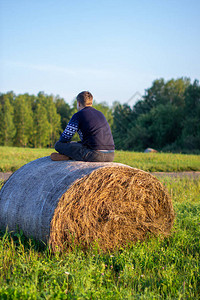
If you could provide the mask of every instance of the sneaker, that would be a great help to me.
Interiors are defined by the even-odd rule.
[[[70,157],[69,157],[65,155],[63,155],[55,152],[50,155],[51,160],[56,161],[63,161],[70,160]]]

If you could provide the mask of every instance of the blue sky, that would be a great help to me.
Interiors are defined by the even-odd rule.
[[[23,93],[36,94],[40,91],[50,94],[61,95],[69,104],[81,90],[90,90],[97,102],[107,102],[110,106],[115,100],[125,103],[137,92],[144,95],[145,89],[149,88],[154,80],[162,77],[166,80],[182,77],[190,77],[192,81],[200,78],[200,0],[194,0],[137,0],[36,0],[32,1],[24,0],[0,0],[0,91],[4,93],[13,90],[16,94]],[[138,97],[132,100],[130,104],[134,104]]]

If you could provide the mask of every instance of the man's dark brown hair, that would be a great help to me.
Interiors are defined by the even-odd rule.
[[[79,101],[82,105],[82,106],[86,107],[84,106],[92,106],[93,101],[93,97],[91,93],[88,91],[84,91],[80,93],[79,93],[77,97],[77,101]]]

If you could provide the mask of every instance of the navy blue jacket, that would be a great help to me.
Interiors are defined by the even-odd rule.
[[[105,117],[101,112],[97,110],[92,107],[87,106],[73,115],[61,136],[59,141],[64,142],[69,142],[75,133],[77,131],[81,140],[82,144],[91,149],[98,150],[114,150],[115,149],[113,138],[110,127]]]

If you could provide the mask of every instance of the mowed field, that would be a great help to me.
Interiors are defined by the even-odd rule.
[[[175,154],[167,153],[143,153],[137,152],[119,151],[115,151],[115,157],[114,162],[122,163],[128,165],[132,167],[141,169],[145,171],[154,172],[169,172],[192,171],[200,171],[200,156],[198,155]],[[31,161],[41,157],[48,156],[56,150],[50,149],[38,149],[28,148],[8,147],[4,147],[0,146],[0,172],[16,171],[19,168],[25,164]]]
[[[48,246],[39,244],[35,241],[25,237],[22,232],[10,234],[2,230],[0,234],[0,299],[200,299],[200,179],[189,177],[163,177],[158,176],[159,180],[165,185],[173,200],[176,217],[171,235],[164,240],[153,237],[142,243],[138,243],[111,253],[102,253],[96,245],[85,253],[77,247],[67,253],[52,253]],[[196,155],[169,154],[163,153],[141,153],[117,151],[114,160],[146,171],[157,172],[200,171],[200,156]],[[50,155],[53,149],[35,149],[0,147],[0,172],[14,171],[24,164],[37,158]]]

